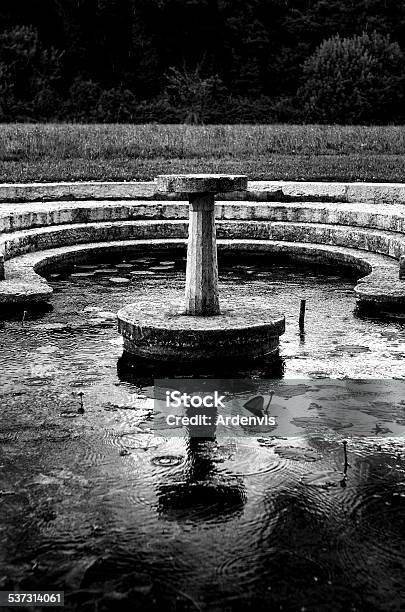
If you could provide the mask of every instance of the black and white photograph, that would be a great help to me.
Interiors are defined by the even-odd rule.
[[[405,2],[401,0],[0,0],[0,610],[95,612],[405,612]]]

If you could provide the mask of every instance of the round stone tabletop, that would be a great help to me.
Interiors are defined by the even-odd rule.
[[[196,174],[178,175],[159,175],[156,180],[157,188],[158,192],[173,193],[223,193],[231,191],[246,191],[248,181],[245,175]]]

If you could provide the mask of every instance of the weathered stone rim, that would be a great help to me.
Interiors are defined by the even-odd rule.
[[[354,292],[358,301],[384,307],[404,307],[405,300],[405,183],[370,183],[263,181],[250,181],[246,192],[242,191],[219,194],[217,203],[218,233],[224,245],[232,238],[231,250],[256,252],[284,253],[292,259],[351,265],[365,275],[359,281]],[[102,182],[62,183],[0,184],[0,254],[4,251],[6,280],[0,281],[0,303],[30,303],[50,300],[52,289],[39,274],[42,262],[50,253],[58,253],[75,261],[99,252],[120,250],[125,242],[134,242],[134,248],[149,248],[149,240],[163,248],[171,248],[176,241],[182,243],[185,233],[181,220],[187,218],[188,206],[183,203],[188,194],[177,197],[173,193],[157,194],[155,182]],[[15,202],[30,202],[16,207]]]
[[[397,260],[405,253],[405,237],[403,233],[363,228],[345,228],[338,225],[284,222],[240,221],[218,221],[217,232],[221,240],[232,240],[236,249],[255,250],[272,250],[268,243],[282,243],[285,251],[301,257],[306,244],[331,247],[337,254],[344,247],[352,254],[348,261],[353,267],[370,274],[359,282],[356,288],[356,297],[360,301],[399,305],[404,304],[405,286],[403,279],[399,279],[399,267]],[[63,247],[91,244],[96,240],[101,244],[122,243],[129,240],[159,242],[187,238],[187,225],[183,220],[163,221],[153,219],[117,223],[111,222],[50,226],[6,234],[0,241],[4,247],[6,281],[0,281],[0,302],[13,300],[24,301],[24,294],[32,300],[40,300],[44,290],[48,297],[51,291],[45,280],[41,279],[40,294],[35,289],[40,285],[27,273],[23,275],[15,274],[15,260],[24,253],[48,251],[51,244]],[[318,247],[318,253],[328,260],[342,262],[328,249],[328,255]],[[365,270],[358,263],[365,259],[372,264]],[[301,244],[300,249],[288,246],[295,239],[294,245]]]
[[[213,339],[218,335],[222,335],[224,331],[228,329],[244,331],[248,329],[254,329],[258,331],[268,329],[269,326],[274,326],[274,330],[281,334],[285,328],[285,315],[277,314],[262,306],[244,306],[243,312],[239,314],[238,304],[227,299],[221,301],[221,314],[212,316],[193,316],[184,314],[183,310],[184,306],[180,296],[176,303],[157,307],[146,300],[125,306],[118,313],[119,319],[126,323],[141,326],[143,331],[166,330],[174,331],[185,337],[196,332],[204,332]]]
[[[130,201],[93,201],[86,200],[69,202],[25,203],[18,206],[3,204],[0,208],[0,232],[5,234],[32,229],[84,223],[118,222],[156,219],[161,221],[187,219],[189,214],[189,205],[182,200],[166,202],[144,200]],[[305,203],[293,202],[269,202],[217,201],[216,206],[216,221],[256,221],[324,224],[367,228],[401,233],[405,234],[405,208],[401,205],[386,205],[377,211],[374,204],[365,204],[361,207],[348,203],[309,202]]]
[[[312,223],[283,221],[239,220],[219,220],[216,225],[218,239],[250,240],[254,242],[265,240],[292,242],[292,241],[330,245],[338,247],[356,248],[360,251],[374,252],[398,260],[405,252],[405,235],[400,231],[391,231],[362,227],[342,226],[337,224]],[[4,255],[6,261],[25,253],[49,249],[49,245],[62,246],[110,241],[112,242],[129,240],[186,238],[188,225],[184,219],[167,220],[151,219],[132,221],[65,224],[29,229],[23,231],[0,234],[0,250]]]
[[[375,204],[385,203],[390,204],[398,203],[405,204],[405,183],[372,183],[297,181],[248,181],[247,192],[225,193],[217,199],[233,200],[237,199],[259,201],[315,201],[355,203],[360,204],[364,202]],[[155,181],[143,182],[90,182],[25,183],[16,184],[0,183],[0,202],[10,203],[44,201],[83,200],[89,199],[112,200],[158,199],[169,200],[175,198],[174,194],[163,194],[156,190],[156,185]]]
[[[223,306],[223,314],[214,316],[192,316],[181,314],[183,300],[179,299],[171,307],[166,304],[145,300],[126,306],[118,312],[118,330],[124,339],[124,350],[134,356],[158,361],[175,360],[179,362],[194,362],[209,361],[220,358],[240,360],[264,358],[279,351],[279,337],[285,332],[285,318],[281,315],[276,315],[267,307],[251,305],[241,310],[236,300],[227,300]]]
[[[218,240],[219,250],[256,253],[268,252],[273,255],[279,253],[300,261],[343,264],[366,275],[359,280],[353,292],[359,302],[375,303],[384,307],[405,305],[405,291],[404,282],[398,279],[398,263],[394,259],[373,253],[356,249],[317,244],[259,240]],[[52,288],[40,274],[45,269],[65,263],[80,262],[89,257],[97,257],[108,252],[115,253],[136,250],[185,248],[186,239],[156,239],[152,240],[133,240],[75,245],[21,255],[8,262],[8,271],[9,279],[0,283],[0,305],[17,303],[25,304],[49,301],[52,295]],[[381,283],[388,288],[384,293]]]

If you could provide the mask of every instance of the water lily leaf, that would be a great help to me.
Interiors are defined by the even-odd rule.
[[[353,423],[349,422],[343,423],[342,422],[332,418],[324,416],[318,416],[314,417],[294,417],[290,422],[298,427],[317,427],[328,428],[334,430],[338,430],[352,427]]]
[[[320,454],[316,451],[312,449],[306,448],[295,447],[289,446],[290,447],[279,446],[274,449],[277,454],[285,459],[289,459],[297,461],[302,461],[313,462],[318,461],[322,458]]]
[[[243,407],[254,415],[259,417],[263,415],[264,407],[264,397],[262,396],[258,396],[251,399],[244,403]]]

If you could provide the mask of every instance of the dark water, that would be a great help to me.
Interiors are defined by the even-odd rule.
[[[102,262],[90,270],[77,268],[72,272],[91,276],[70,277],[67,271],[51,281],[55,289],[52,313],[27,313],[24,326],[19,312],[9,313],[0,332],[1,354],[0,559],[0,589],[58,589],[66,591],[66,609],[101,610],[405,610],[405,468],[404,439],[399,437],[349,437],[345,482],[328,477],[313,484],[319,474],[342,474],[345,464],[342,430],[315,433],[305,429],[293,438],[275,440],[268,436],[195,441],[152,434],[152,386],[137,387],[137,377],[120,366],[122,346],[113,316],[119,308],[145,294],[157,300],[171,301],[184,287],[184,261],[166,253],[144,262]],[[241,305],[258,296],[286,314],[288,331],[282,339],[280,368],[276,374],[291,378],[404,378],[405,324],[354,316],[353,278],[340,276],[336,271],[272,264],[263,260],[221,260],[221,296],[239,297]],[[384,426],[392,430],[405,418],[405,400],[384,407]],[[297,323],[300,298],[307,299],[306,335],[300,337]],[[368,416],[382,422],[377,400]],[[109,278],[131,277],[131,284],[115,285]],[[84,415],[77,412],[80,391],[84,392]]]

